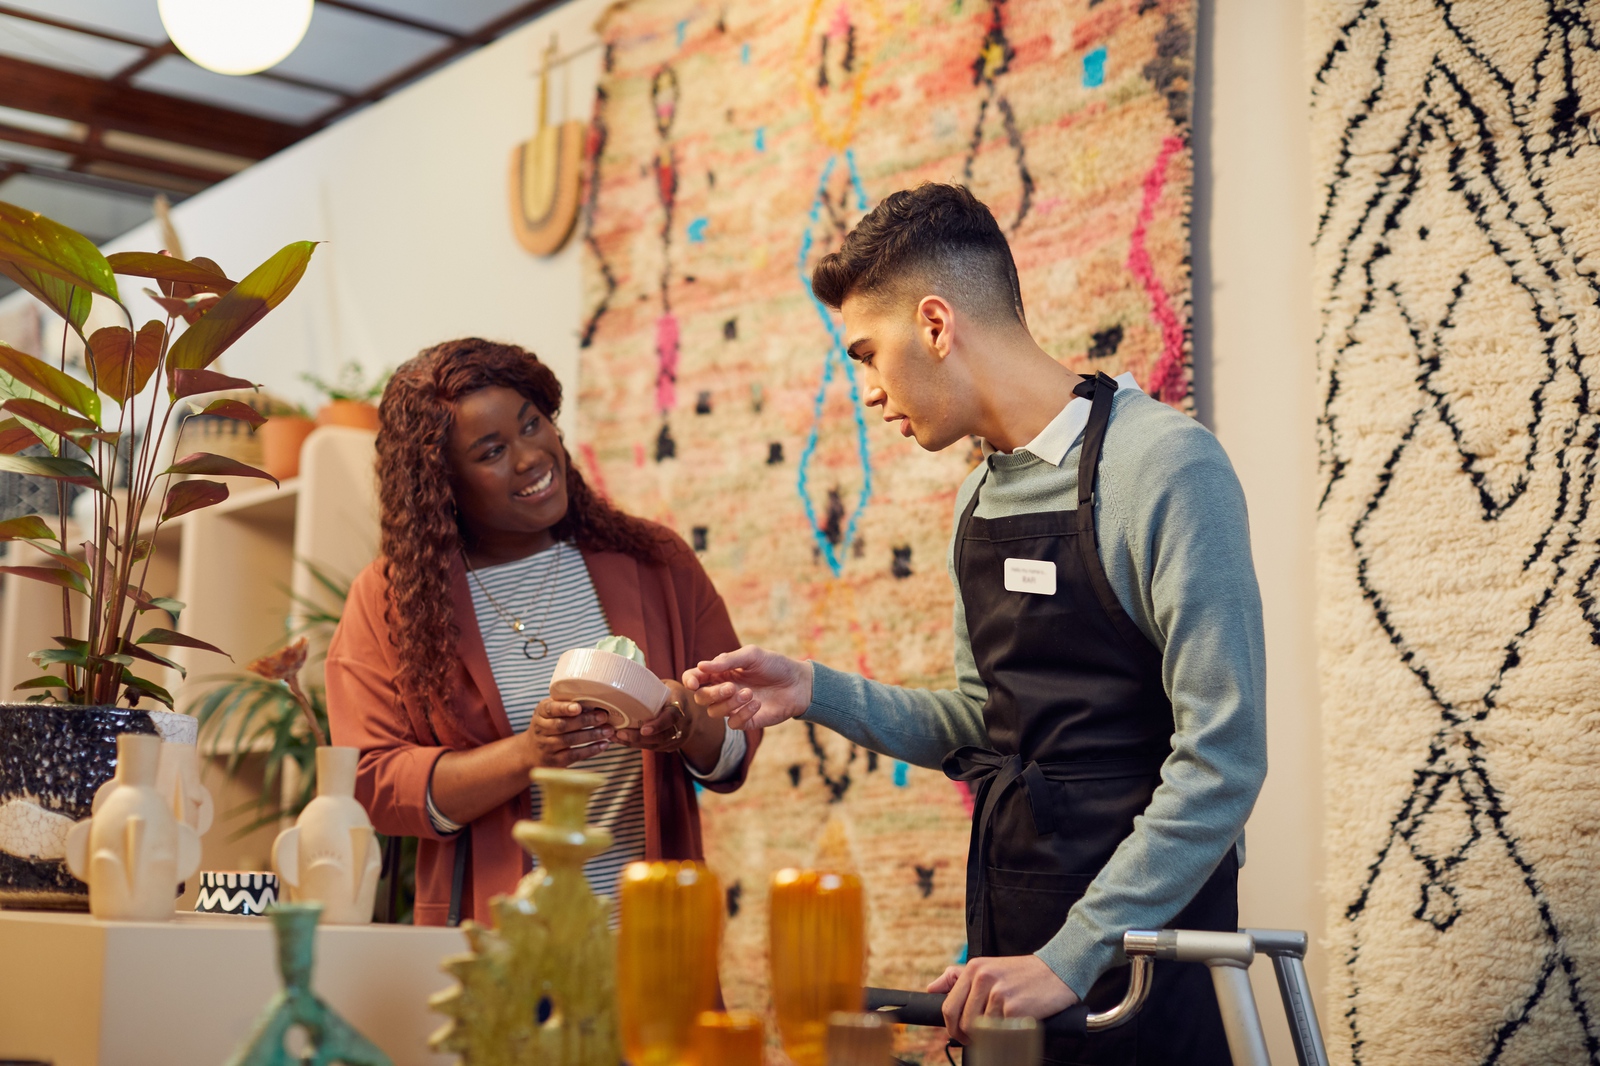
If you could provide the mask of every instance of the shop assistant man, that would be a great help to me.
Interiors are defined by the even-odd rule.
[[[700,703],[737,726],[772,726],[801,714],[868,748],[970,782],[976,798],[967,877],[968,964],[948,969],[929,991],[946,992],[945,1020],[959,1040],[979,1015],[1047,1017],[1086,998],[1100,1010],[1126,986],[1120,940],[1128,928],[1237,928],[1236,880],[1244,826],[1265,775],[1264,637],[1242,490],[1221,445],[1200,423],[1143,394],[1131,376],[1081,378],[1040,349],[1025,324],[1019,281],[1007,241],[988,209],[961,186],[927,184],[885,198],[814,271],[813,291],[842,314],[849,355],[860,363],[868,404],[929,451],[977,436],[988,454],[960,487],[949,567],[955,587],[955,690],[938,692],[893,687],[749,646],[700,664],[683,678]],[[1202,965],[1158,963],[1152,999],[1133,1025],[1047,1046],[1048,1062],[1226,1064],[1229,1057],[1210,980]]]

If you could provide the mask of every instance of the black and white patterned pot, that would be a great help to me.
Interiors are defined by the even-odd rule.
[[[259,916],[278,900],[279,882],[277,874],[268,872],[203,871],[200,875],[200,887],[194,910],[201,913]]]
[[[195,743],[197,724],[192,716],[161,711],[40,704],[0,704],[0,907],[19,909],[55,909],[88,910],[88,887],[69,872],[64,861],[66,833],[75,822],[90,816],[95,791],[114,774],[119,733],[157,734],[169,741]]]

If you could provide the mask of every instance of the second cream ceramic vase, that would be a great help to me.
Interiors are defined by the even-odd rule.
[[[371,921],[381,861],[375,833],[366,812],[354,795],[359,752],[356,748],[323,746],[316,749],[317,795],[300,815],[295,825],[279,834],[273,846],[273,864],[286,898],[296,902],[316,902],[323,905],[323,924],[365,924]]]
[[[201,859],[200,833],[174,816],[170,799],[157,789],[162,743],[157,736],[125,734],[119,736],[117,764],[113,781],[96,795],[93,816],[74,825],[66,839],[66,862],[74,875],[89,884],[90,911],[97,919],[159,921],[172,917],[179,883],[196,873]]]

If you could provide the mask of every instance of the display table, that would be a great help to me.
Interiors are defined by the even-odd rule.
[[[181,914],[166,923],[100,922],[87,915],[0,910],[0,1059],[42,1060],[60,1066],[221,1066],[244,1039],[254,1019],[280,985],[271,922],[261,918]],[[453,983],[439,968],[443,958],[466,950],[461,932],[454,929],[374,925],[320,927],[317,938],[313,991],[389,1054],[397,1066],[446,1066],[450,1058],[430,1052],[426,1038],[446,1020],[426,1007],[429,996]]]

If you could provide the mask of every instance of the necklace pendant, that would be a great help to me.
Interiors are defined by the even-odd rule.
[[[519,619],[513,619],[511,626],[514,632],[520,633],[524,631],[526,625]]]
[[[534,636],[525,641],[523,651],[524,656],[532,661],[539,661],[548,656],[548,644],[538,636]],[[539,646],[535,652],[535,644]]]

